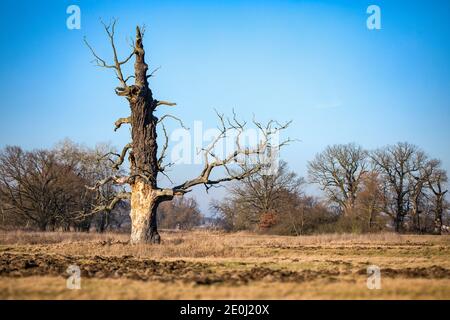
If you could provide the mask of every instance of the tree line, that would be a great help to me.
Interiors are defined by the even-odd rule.
[[[369,151],[354,143],[329,146],[308,162],[308,173],[306,179],[291,171],[285,161],[280,162],[275,174],[266,175],[261,171],[229,184],[227,195],[223,200],[211,202],[211,208],[216,214],[216,226],[230,231],[247,230],[270,233],[296,235],[330,232],[374,232],[388,230],[403,232],[440,234],[448,231],[450,205],[446,199],[448,177],[439,160],[430,157],[417,146],[407,143],[400,143]],[[108,156],[118,152],[110,144],[98,144],[93,149],[78,145],[67,139],[51,149],[26,151],[16,146],[5,147],[0,153],[0,190],[1,210],[0,225],[5,228],[21,228],[41,230],[70,230],[81,231],[130,230],[130,202],[124,199],[111,210],[106,210],[104,205],[108,203],[124,190],[113,183],[103,181],[117,173]],[[191,229],[202,224],[204,219],[194,198],[177,197],[171,201],[163,203],[158,209],[158,224],[163,228]],[[318,185],[323,192],[323,196],[311,195],[305,191],[308,184]],[[101,189],[91,188],[99,181],[105,182]]]
[[[421,148],[409,143],[399,143],[369,151],[358,145],[352,143],[329,146],[308,162],[308,176],[306,180],[290,170],[285,162],[281,162],[276,174],[271,176],[259,174],[254,175],[234,184],[230,189],[229,195],[222,201],[213,202],[211,207],[217,214],[224,228],[230,230],[256,230],[275,233],[297,235],[318,232],[373,232],[385,230],[392,230],[397,232],[430,233],[439,234],[449,231],[449,204],[446,200],[447,186],[447,174],[438,159],[430,158]],[[318,185],[323,192],[324,197],[307,195],[304,190],[307,183]]]
[[[57,144],[54,148],[26,151],[17,146],[7,146],[0,151],[0,227],[11,229],[23,229],[47,231],[87,231],[94,230],[100,232],[111,230],[129,231],[131,222],[129,216],[130,206],[129,201],[121,201],[111,210],[101,210],[108,203],[124,190],[107,181],[101,190],[94,190],[89,186],[94,186],[98,182],[106,179],[118,173],[107,156],[117,153],[116,149],[108,144],[97,144],[93,149],[76,144],[69,139]],[[181,228],[188,229],[200,224],[203,218],[194,199],[186,198],[181,198],[171,202],[165,203],[160,209],[159,222],[163,228]]]

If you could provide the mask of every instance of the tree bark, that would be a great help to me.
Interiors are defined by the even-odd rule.
[[[45,221],[41,221],[39,224],[39,230],[42,231],[46,231],[47,229],[47,225],[49,224]]]
[[[403,197],[399,196],[397,199],[397,205],[395,217],[394,221],[395,225],[395,232],[399,233],[402,229],[403,215]]]
[[[160,237],[157,230],[156,217],[157,208],[160,202],[155,190],[149,185],[141,181],[137,181],[132,187],[131,206],[130,216],[132,223],[131,234],[131,238],[130,240],[132,244],[151,243],[160,244]]]
[[[157,118],[153,115],[157,102],[153,99],[151,90],[148,85],[147,76],[148,65],[145,62],[145,52],[143,47],[141,33],[139,28],[137,28],[136,35],[136,44],[135,53],[136,59],[134,67],[135,71],[135,83],[132,87],[132,94],[130,98],[132,139],[131,175],[136,177],[132,183],[131,210],[130,214],[132,222],[131,243],[160,243],[160,237],[157,230],[156,220],[157,208],[160,202],[156,192],[157,188],[157,176],[158,172],[157,151]]]
[[[439,235],[442,234],[442,224],[443,202],[443,195],[437,195],[436,198],[435,216],[434,223],[434,233]]]

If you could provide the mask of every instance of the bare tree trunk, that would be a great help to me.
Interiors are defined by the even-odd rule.
[[[400,198],[400,196],[397,200],[397,205],[394,222],[395,224],[395,232],[399,233],[400,232],[402,228],[403,214],[403,198]]]
[[[437,195],[436,198],[435,216],[434,223],[434,233],[437,234],[442,234],[442,224],[443,202],[443,196],[441,195]]]
[[[150,222],[150,227],[149,232],[150,242],[154,244],[160,244],[161,239],[160,236],[158,232],[157,223],[157,210],[159,205],[159,201],[157,199],[156,202],[152,207]]]
[[[415,232],[419,233],[421,232],[420,217],[421,210],[420,205],[420,198],[423,194],[423,190],[424,178],[419,177],[415,179],[418,181],[414,187],[412,197],[412,209],[411,214],[413,221],[413,227]]]
[[[145,52],[143,48],[141,35],[139,29],[137,29],[136,41],[135,82],[134,88],[135,92],[130,99],[132,134],[132,146],[133,150],[131,156],[131,174],[137,176],[132,186],[131,207],[131,212],[130,214],[132,222],[131,243],[143,243],[147,242],[156,243],[160,243],[160,237],[157,231],[156,220],[156,214],[159,203],[156,192],[157,186],[156,178],[158,173],[157,150],[157,134],[156,130],[157,122],[157,118],[152,115],[156,107],[156,101],[152,98],[152,93],[148,85],[147,76],[147,71],[148,67],[144,60]],[[141,175],[143,174],[148,180],[146,182]]]
[[[413,205],[412,212],[411,210],[411,215],[413,222],[413,228],[415,232],[420,233],[421,230],[420,225],[420,212],[416,200],[414,200]]]
[[[435,234],[441,235],[442,233],[442,216],[438,214],[437,214],[435,218],[434,225],[434,230]]]
[[[45,220],[44,222],[40,222],[38,226],[40,231],[46,231],[47,229],[47,223]]]
[[[130,240],[132,244],[147,243],[151,243],[160,244],[160,237],[157,230],[156,219],[156,214],[159,203],[156,193],[150,186],[140,181],[133,185],[131,200],[131,210],[130,215],[132,223],[131,236]]]
[[[375,211],[373,207],[372,206],[369,208],[369,212],[368,227],[369,231],[372,231],[373,224],[373,220],[374,212]]]

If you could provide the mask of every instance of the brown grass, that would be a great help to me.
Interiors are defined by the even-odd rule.
[[[128,243],[128,236],[124,234],[18,232],[0,232],[0,286],[1,298],[165,298],[285,298],[289,299],[306,298],[445,298],[450,299],[450,236],[431,236],[399,235],[390,233],[362,235],[340,234],[294,237],[259,235],[244,232],[229,234],[209,231],[181,232],[162,231],[163,244],[159,246],[150,245],[132,246]],[[74,292],[65,288],[65,267],[72,262],[79,265],[82,271],[83,289]],[[365,285],[367,265],[375,264],[381,267],[383,289],[369,291]],[[164,290],[147,290],[151,287],[164,287]],[[263,291],[265,287],[272,288],[267,292]]]

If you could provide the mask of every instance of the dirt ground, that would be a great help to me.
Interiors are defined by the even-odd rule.
[[[450,236],[421,236],[386,234],[362,235],[330,235],[290,237],[256,235],[245,233],[226,234],[217,232],[162,232],[163,245],[129,246],[127,234],[51,233],[2,232],[0,234],[0,299],[253,299],[450,299]],[[67,269],[71,264],[80,268],[81,289],[77,290],[67,288]],[[380,268],[381,289],[369,289],[367,285],[367,267],[374,265]]]

